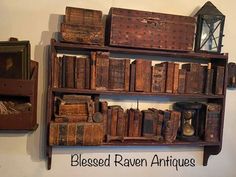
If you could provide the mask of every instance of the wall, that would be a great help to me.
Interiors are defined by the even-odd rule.
[[[38,1],[26,0],[0,0],[0,15],[1,19],[0,24],[0,40],[6,40],[11,36],[17,37],[21,40],[30,40],[31,44],[31,51],[32,59],[38,61],[40,66],[39,75],[38,104],[38,117],[39,127],[35,132],[23,134],[0,133],[0,174],[4,177],[12,177],[16,176],[23,177],[46,177],[79,176],[83,177],[96,175],[98,177],[112,176],[116,177],[121,176],[150,176],[171,176],[175,177],[179,176],[186,177],[190,176],[195,177],[201,176],[210,177],[222,177],[220,176],[232,177],[236,176],[236,172],[234,168],[234,161],[236,157],[235,149],[236,145],[234,141],[236,137],[236,130],[234,126],[236,122],[235,116],[236,92],[231,90],[227,91],[226,111],[224,128],[223,147],[222,151],[219,155],[210,157],[207,167],[201,166],[202,160],[202,149],[198,148],[170,148],[166,147],[158,148],[152,147],[144,148],[140,147],[114,148],[77,148],[53,149],[52,170],[46,171],[46,165],[44,148],[45,144],[44,124],[45,120],[45,107],[47,71],[47,61],[48,47],[51,39],[59,29],[60,15],[64,14],[66,6],[71,6],[103,10],[103,14],[107,14],[110,7],[120,7],[143,10],[183,15],[192,15],[206,2],[202,0],[189,1],[187,0],[177,0],[179,1],[167,0],[163,1],[143,0],[128,1],[122,0],[89,0],[85,1],[79,0],[42,0]],[[110,153],[113,158],[116,153],[124,154],[122,155],[127,158],[145,158],[150,161],[156,153],[161,157],[172,156],[176,158],[194,158],[196,161],[196,167],[185,167],[181,168],[177,171],[172,167],[116,167],[94,168],[70,167],[70,153],[83,153],[84,157],[106,158]],[[211,0],[226,16],[225,33],[225,37],[223,41],[224,46],[223,51],[229,53],[229,61],[235,61],[236,53],[234,41],[236,38],[236,23],[234,23],[236,1],[232,0],[223,1],[217,0]]]

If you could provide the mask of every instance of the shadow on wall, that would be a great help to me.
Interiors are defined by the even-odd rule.
[[[39,126],[37,130],[35,132],[28,135],[27,144],[27,153],[32,157],[30,158],[34,161],[40,161],[45,159],[46,151],[45,153],[46,147],[47,134],[46,136],[47,129],[46,122],[47,100],[47,94],[48,72],[48,61],[50,57],[50,42],[52,38],[57,39],[58,39],[58,31],[60,31],[60,25],[63,19],[63,15],[55,14],[51,14],[49,17],[48,31],[43,31],[39,42],[35,47],[35,52],[33,56],[34,56],[34,60],[38,61],[39,63],[39,71],[38,86],[39,84],[38,91],[38,100],[37,119]]]

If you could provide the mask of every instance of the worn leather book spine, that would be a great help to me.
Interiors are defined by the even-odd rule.
[[[206,114],[205,131],[205,141],[210,142],[217,142],[219,141],[220,125],[221,109],[221,105],[213,103],[209,103],[208,105],[207,103],[206,111],[207,109]]]
[[[78,58],[76,58],[75,66],[76,66],[75,76],[76,82],[76,88],[80,89],[84,89],[85,87],[85,76],[86,64],[85,66],[86,62],[86,58],[80,57]]]
[[[207,66],[200,66],[199,75],[199,93],[205,93],[205,89],[207,86],[206,87],[207,75]]]
[[[152,66],[152,92],[164,93],[166,89],[166,66],[168,65],[161,64],[157,64],[154,66]]]
[[[84,128],[85,128],[84,124],[81,124],[77,123],[76,126],[76,145],[83,145],[84,139]]]
[[[88,118],[88,116],[86,115],[71,115],[73,116],[69,115],[71,116],[56,116],[55,118],[55,122],[57,123],[70,122],[68,123],[81,122],[86,122]]]
[[[59,87],[59,74],[60,66],[59,57],[56,56],[52,59],[55,60],[51,63],[53,63],[53,67],[52,76],[53,76],[52,80],[53,84],[52,82],[52,87],[57,88]]]
[[[212,69],[207,69],[206,83],[205,86],[206,84],[205,89],[205,94],[208,95],[212,94],[213,80],[213,76],[214,70]]]
[[[100,145],[102,143],[103,137],[103,128],[102,124],[98,123],[84,123],[84,132],[83,141],[83,145],[90,146]]]
[[[152,76],[151,71],[152,62],[148,60],[144,60],[143,63],[143,84],[144,84],[143,88],[144,92],[151,92],[151,84],[152,80],[151,82],[152,77],[150,76]]]
[[[148,110],[144,110],[142,111],[143,117],[142,133],[142,136],[147,137],[151,137],[155,136],[155,132],[154,128],[155,128],[154,116],[152,111]]]
[[[157,115],[158,113],[157,126],[157,130],[156,135],[160,137],[162,136],[162,128],[164,119],[164,115],[163,112],[158,111]]]
[[[62,76],[63,72],[62,69],[63,71],[62,62],[62,57],[58,57],[59,66],[58,75],[58,87],[61,88],[62,88],[63,83],[62,82],[63,74]]]
[[[213,81],[215,84],[213,88],[214,90],[214,94],[218,95],[222,95],[223,94],[224,84],[224,72],[225,70],[223,66],[217,66],[215,67],[214,68],[214,72]]]
[[[102,19],[102,11],[97,10],[87,9],[71,7],[66,7],[65,14],[65,21],[66,23],[70,23],[81,24],[81,25],[86,24],[95,25],[93,24],[101,23]]]
[[[114,90],[119,90],[123,91],[124,90],[125,82],[125,60],[121,59],[118,59],[110,58],[109,63],[109,89]]]
[[[180,123],[181,113],[177,111],[171,111],[171,120],[173,121],[173,125],[172,130],[173,128],[171,138],[171,142],[175,141],[176,137],[177,137],[177,133],[179,128]]]
[[[118,109],[117,117],[117,121],[116,134],[118,136],[124,137],[125,125],[124,112],[125,111],[121,108]]]
[[[103,118],[103,125],[104,137],[105,139],[105,137],[108,133],[108,103],[105,101],[103,101],[99,104],[101,104],[101,111]]]
[[[74,78],[75,72],[75,66],[74,68],[75,62],[75,58],[77,57],[71,56],[65,56],[64,54],[63,58],[64,62],[63,65],[64,63],[64,68],[65,85],[66,88],[75,88],[75,76]]]
[[[99,90],[106,90],[108,89],[109,73],[109,52],[97,52],[96,56],[96,89]]]
[[[170,62],[165,62],[161,64],[164,66],[166,65],[167,66],[166,69],[167,67],[166,76],[166,92],[168,93],[172,93],[173,91],[173,87],[174,71],[174,64],[176,63]]]
[[[74,123],[68,123],[67,126],[67,145],[70,146],[76,145],[76,124]]]
[[[174,63],[174,67],[173,82],[173,93],[178,93],[178,89],[179,77],[179,64],[178,63]]]
[[[135,110],[131,108],[131,110],[130,108],[128,112],[129,116],[128,114],[129,121],[128,132],[128,136],[133,137],[134,135],[134,122]]]
[[[50,124],[49,131],[49,145],[51,146],[60,144],[59,143],[59,125],[56,123],[51,122]]]
[[[107,135],[111,135],[111,131],[112,117],[112,109],[110,108],[108,108],[107,113]]]
[[[124,90],[128,92],[129,91],[130,83],[130,59],[126,59],[124,60],[125,64],[125,69],[124,84]]]
[[[58,138],[59,136],[59,141],[58,145],[67,145],[67,130],[68,132],[67,128],[68,130],[67,123],[60,123],[59,126],[59,134]]]
[[[91,72],[90,69],[90,58],[88,57],[86,57],[85,66],[85,89],[90,89],[90,84],[91,80],[90,82],[90,76]]]
[[[118,109],[116,108],[112,108],[111,115],[111,136],[116,136],[117,134],[117,125],[118,113]]]
[[[186,70],[184,69],[179,69],[179,78],[178,89],[178,93],[183,94],[185,93],[185,89],[186,75]]]
[[[135,73],[135,91],[143,92],[144,90],[144,69],[143,71],[144,67],[144,63],[145,63],[143,59],[137,59],[134,61],[136,66]]]
[[[136,71],[136,65],[133,61],[130,66],[130,92],[134,92],[135,91],[135,87],[136,73],[135,75]]]
[[[91,81],[90,86],[91,89],[96,89],[96,52],[91,52],[91,59],[90,57],[91,61],[90,59],[91,69],[90,67],[91,76],[90,83]]]
[[[133,128],[133,131],[132,136],[136,137],[140,137],[141,136],[142,128],[142,113],[137,109],[135,109],[134,112]]]
[[[124,136],[127,137],[128,136],[129,124],[129,119],[128,114],[129,116],[128,111],[127,109],[124,113],[125,125],[124,132]]]

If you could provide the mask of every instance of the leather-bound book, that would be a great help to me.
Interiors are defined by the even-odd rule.
[[[52,123],[51,121],[49,129],[49,145],[58,145],[59,143],[59,127],[57,123]]]
[[[107,101],[103,101],[99,104],[101,104],[101,111],[103,118],[103,123],[104,137],[108,134],[108,105]]]
[[[199,78],[199,74],[201,66],[199,63],[187,63],[182,65],[182,69],[186,69],[187,73],[186,71],[186,79],[185,92],[188,93],[192,94],[195,93],[199,93],[197,94],[201,93],[201,82]]]
[[[134,123],[135,109],[132,109],[132,108],[128,110],[128,117],[129,121],[127,122],[129,122],[128,129],[128,136],[133,137],[134,135],[133,136],[134,132]]]
[[[165,67],[166,67],[166,90],[164,90],[168,93],[172,93],[173,91],[174,74],[175,63],[173,62],[162,62],[164,63],[160,63],[159,65]]]
[[[125,61],[125,69],[124,84],[124,90],[128,92],[130,87],[130,59],[125,59],[124,63]]]
[[[117,118],[117,123],[116,132],[116,136],[119,136],[124,137],[125,129],[125,123],[124,110],[121,108],[118,109]]]
[[[173,82],[173,93],[178,93],[178,89],[179,77],[179,64],[178,63],[174,63],[174,67]]]
[[[130,92],[134,92],[135,91],[135,87],[136,73],[135,75],[136,71],[136,65],[133,61],[130,65],[130,83],[129,90]]]
[[[150,108],[149,111],[150,109],[153,113],[155,123],[155,127],[154,125],[155,131],[154,129],[155,136],[159,137],[160,139],[162,136],[162,125],[164,117],[164,115],[163,111],[155,109],[156,108]]]
[[[224,84],[224,78],[225,74],[224,76],[225,68],[222,66],[215,66],[214,69],[213,83],[215,83],[213,88],[214,94],[218,95],[222,95],[223,94]]]
[[[213,103],[208,103],[206,107],[206,114],[205,131],[205,141],[210,142],[217,142],[219,141],[220,125],[221,109],[221,105]]]
[[[109,52],[97,52],[96,55],[96,77],[96,89],[99,90],[107,90],[108,88],[109,66]]]
[[[152,66],[152,92],[156,92],[163,93],[165,92],[166,84],[166,69],[167,71],[166,65],[162,64],[157,64],[154,66]]]
[[[91,65],[90,70],[90,77],[91,75],[90,84],[90,88],[92,89],[96,89],[96,52],[91,52],[90,65]]]
[[[86,58],[82,57],[78,57],[76,58],[75,67],[76,67],[75,72],[76,88],[80,89],[84,89],[85,87],[85,82],[86,66]]]
[[[64,55],[63,58],[63,75],[64,79],[63,86],[66,88],[75,88],[75,60],[76,57],[74,56],[68,56]]]
[[[199,93],[205,93],[206,84],[207,78],[207,66],[200,66],[199,75]]]
[[[151,92],[151,84],[152,80],[151,82],[152,76],[151,78],[152,74],[151,72],[152,62],[148,60],[144,60],[143,63],[143,82],[144,86],[143,88],[144,92]]]
[[[114,90],[121,90],[121,91],[125,90],[125,86],[126,78],[125,79],[126,71],[126,60],[124,59],[120,59],[110,58],[109,63],[109,89]]]
[[[178,93],[182,94],[185,93],[185,89],[186,75],[186,70],[184,69],[179,69],[179,78],[178,89]]]
[[[135,65],[135,91],[138,91],[143,92],[144,90],[144,69],[143,71],[144,67],[144,63],[145,63],[143,59],[137,59],[134,61]]]
[[[109,108],[108,106],[107,115],[107,134],[110,135],[111,135],[111,131],[112,117],[112,108]]]
[[[67,145],[70,146],[76,145],[76,128],[77,128],[75,123],[68,123],[67,126]]]
[[[133,136],[136,137],[140,137],[142,132],[142,114],[140,110],[136,109],[134,111],[134,119],[133,132]]]
[[[208,67],[206,73],[206,77],[205,88],[204,92],[207,96],[208,95],[212,94],[213,80],[214,71],[211,67],[211,65],[209,62]]]
[[[129,116],[128,112],[130,111],[126,110],[124,113],[125,125],[124,132],[124,136],[127,137],[128,136],[129,124],[129,118],[128,114]]]
[[[59,126],[59,134],[58,139],[59,137],[58,144],[59,145],[67,145],[67,132],[68,130],[67,123],[60,123]]]
[[[117,125],[118,115],[118,111],[120,107],[121,106],[113,106],[109,107],[111,108],[111,134],[109,135],[114,136],[118,135],[117,134]]]
[[[52,87],[57,88],[59,87],[59,79],[60,81],[59,75],[60,77],[59,73],[60,67],[60,62],[59,57],[55,56],[53,59],[52,63],[53,67],[52,76]]]
[[[69,123],[82,122],[86,122],[88,118],[88,116],[86,115],[65,115],[61,116],[55,115],[55,122],[60,123],[64,123],[62,122],[66,123],[65,122]]]
[[[63,73],[63,68],[62,64],[63,62],[62,61],[63,57],[58,57],[59,62],[58,60],[59,64],[58,77],[58,87],[61,88],[62,88],[63,82],[62,83]]]
[[[85,89],[90,89],[90,86],[91,82],[90,80],[91,76],[90,78],[91,73],[90,68],[91,67],[90,64],[90,57],[86,57],[85,66]]]
[[[155,121],[154,117],[155,117],[152,111],[148,110],[143,110],[142,112],[143,116],[143,120],[142,124],[143,122],[142,129],[142,136],[147,137],[151,137],[155,136],[155,133],[156,129],[155,131],[156,124],[155,126]]]

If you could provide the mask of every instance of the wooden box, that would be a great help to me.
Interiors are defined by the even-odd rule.
[[[22,112],[15,114],[0,114],[0,130],[34,130],[38,127],[37,120],[37,97],[38,75],[38,63],[34,61],[31,61],[31,79],[29,80],[13,79],[0,79],[0,98],[5,97],[18,98],[22,98],[28,100],[31,105],[32,105],[30,110],[28,111]]]
[[[117,8],[111,8],[107,20],[107,32],[108,36],[106,36],[107,44],[111,46],[117,46],[137,48],[160,49],[166,50],[187,51],[191,51],[193,47],[194,34],[195,30],[195,18],[187,16],[172,15],[168,14],[149,12],[144,11],[132,10]]]

